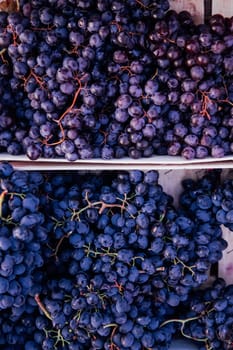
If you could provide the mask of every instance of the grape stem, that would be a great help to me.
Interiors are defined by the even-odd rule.
[[[25,195],[23,194],[12,192],[8,192],[8,191],[4,185],[4,181],[3,183],[2,179],[0,184],[3,190],[0,195],[0,217],[3,221],[4,219],[2,214],[3,207],[3,203],[6,196],[6,195],[10,195],[8,196],[12,197],[15,195],[15,196],[19,196],[22,200],[23,199],[25,198]]]
[[[124,290],[123,284],[122,286],[122,283],[118,283],[116,279],[115,282],[114,287],[116,287],[122,295],[123,292]]]
[[[17,196],[21,198],[22,199],[26,198],[25,197],[25,194],[13,192],[8,192],[8,195],[12,197],[15,196]]]
[[[48,312],[46,308],[40,299],[39,294],[35,294],[34,298],[37,304],[46,317],[52,321],[53,321],[51,316],[49,312]]]
[[[139,0],[135,0],[136,2],[137,3],[142,7],[145,9],[150,9],[152,6],[152,4],[148,6],[147,6],[144,4],[142,4],[144,3]]]
[[[80,80],[77,76],[76,80],[78,81],[78,88],[75,93],[71,104],[62,114],[58,120],[54,120],[58,125],[60,129],[61,135],[62,136],[60,140],[52,143],[48,143],[48,142],[52,136],[52,135],[47,139],[42,141],[42,143],[48,146],[54,146],[62,143],[65,139],[65,133],[64,129],[62,125],[62,121],[67,114],[73,109],[81,91],[81,90],[85,88],[85,86],[83,87],[81,83],[81,78]]]
[[[228,99],[222,99],[224,100],[219,100],[219,102],[226,103],[227,103],[231,106],[233,106],[233,102],[232,102]]]
[[[59,227],[62,227],[64,225],[65,221],[64,219],[64,221],[60,221],[55,218],[56,217],[51,216],[50,217],[55,223],[54,230]]]
[[[135,266],[137,258],[138,259],[140,259],[142,261],[146,260],[142,257],[140,256],[136,256],[132,258],[132,266]]]
[[[208,107],[208,103],[212,101],[211,100],[208,96],[206,92],[204,92],[200,91],[200,92],[202,96],[202,108],[203,108],[200,114],[201,114],[206,117],[207,117],[209,121],[211,118],[211,117],[207,109]]]
[[[195,340],[193,341],[203,342],[207,343],[208,339],[209,338],[199,338],[193,337],[189,335],[184,332],[184,328],[186,323],[189,322],[196,320],[197,320],[202,316],[197,316],[195,317],[189,318],[184,320],[180,319],[174,319],[168,320],[164,322],[160,325],[160,329],[161,328],[170,323],[174,322],[181,323],[182,325],[180,330],[182,335],[188,339]]]
[[[3,62],[3,63],[8,64],[8,62],[4,57],[4,53],[6,52],[6,48],[5,48],[1,50],[0,51],[0,56]]]
[[[157,77],[158,73],[158,68],[156,68],[155,72],[151,78],[151,80],[153,80]]]
[[[72,231],[69,232],[63,236],[61,238],[58,242],[54,250],[54,253],[50,256],[54,256],[57,257],[58,252],[60,247],[62,243],[65,238],[69,238],[69,237],[72,233]]]
[[[61,333],[61,330],[60,329],[56,330],[48,330],[44,329],[47,339],[50,335],[51,338],[55,338],[56,340],[54,345],[56,349],[59,342],[63,343],[61,345],[63,348],[67,343],[69,346],[70,342],[66,340],[65,340]]]
[[[45,89],[45,81],[43,81],[43,79],[41,77],[37,76],[33,70],[34,69],[31,69],[29,74],[28,77],[23,79],[24,81],[24,86],[26,85],[31,77],[33,77],[40,87],[41,89]]]
[[[100,206],[99,210],[99,214],[102,214],[104,210],[108,208],[112,208],[116,207],[118,208],[125,209],[123,205],[119,204],[108,204],[101,201],[96,201],[98,202],[88,203],[89,204],[85,207],[84,207],[77,212],[74,212],[73,217],[72,215],[72,220],[75,220],[76,216],[79,219],[80,214],[88,209],[95,207],[96,207]]]
[[[104,293],[100,293],[99,295],[98,293],[98,296],[101,301],[103,309],[106,309],[106,306],[105,299],[107,299],[107,297]]]
[[[100,129],[100,133],[103,134],[103,142],[102,140],[101,145],[105,145],[107,142],[107,140],[108,132],[101,130]]]
[[[202,97],[202,109],[201,114],[206,117],[210,120],[211,118],[211,116],[207,109],[208,107],[208,103],[212,102],[211,98],[208,96],[208,92],[199,91],[197,91],[201,93]],[[228,97],[228,93],[226,89],[226,88],[225,84],[224,87],[226,91],[227,98],[225,99],[216,100],[218,101],[216,102],[222,103],[226,103],[230,105],[231,106],[233,106],[233,102],[230,101]]]
[[[13,40],[13,46],[18,46],[17,40],[18,38],[18,34],[16,32],[14,27],[12,26],[14,25],[9,24],[7,27],[7,29],[11,32]]]
[[[128,73],[131,77],[132,73],[129,66],[122,66],[120,67],[121,71],[125,72],[124,71],[128,72]]]
[[[117,253],[113,252],[112,251],[111,253],[109,248],[107,249],[103,249],[103,247],[101,251],[96,250],[96,251],[91,249],[90,247],[90,243],[89,245],[86,245],[82,246],[86,249],[85,251],[87,254],[88,257],[90,254],[93,254],[94,256],[95,257],[99,255],[103,256],[107,255],[108,256],[113,257],[114,260],[117,256]]]
[[[123,30],[123,29],[121,25],[116,21],[113,21],[109,24],[115,25],[117,28],[118,32],[124,31]]]
[[[114,327],[110,337],[110,342],[109,349],[112,350],[120,350],[116,344],[114,344],[113,339],[114,336],[118,327],[118,325],[113,323],[114,324],[109,324],[104,326],[104,328],[113,327]]]
[[[91,208],[96,207],[99,209],[99,214],[102,214],[106,208],[119,208],[122,210],[127,210],[127,207],[126,209],[125,204],[127,204],[127,198],[125,193],[125,199],[118,198],[116,199],[122,202],[122,204],[115,203],[109,204],[102,201],[90,202],[88,198],[88,193],[85,194],[85,199],[87,203],[87,205],[79,210],[79,211],[73,213],[71,220],[75,220],[77,217],[78,221],[80,218],[79,218],[81,213]]]
[[[2,209],[3,205],[3,202],[5,197],[8,192],[9,191],[5,190],[0,194],[0,217],[2,220],[2,213],[3,215],[2,211],[3,207]]]
[[[16,10],[17,12],[20,11],[20,5],[19,0],[15,0],[16,4]]]
[[[181,260],[177,257],[173,260],[175,260],[175,264],[179,263],[183,266],[183,270],[186,268],[187,269],[191,272],[192,276],[196,273],[193,271],[193,268],[197,267],[195,265],[189,266],[188,266]]]
[[[103,326],[104,329],[112,327],[118,327],[118,325],[114,323],[110,323],[112,324],[107,324]]]
[[[74,319],[77,319],[75,320],[79,321],[82,313],[82,310],[77,310],[79,311],[75,314]]]

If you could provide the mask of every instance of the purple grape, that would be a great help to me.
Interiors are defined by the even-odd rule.
[[[214,145],[211,149],[211,155],[216,158],[221,158],[225,156],[225,154],[224,150],[221,146],[217,145]]]
[[[193,66],[190,70],[190,74],[192,79],[196,81],[197,80],[199,81],[203,79],[204,77],[204,69],[202,67],[198,66]]]
[[[191,160],[195,158],[195,149],[192,147],[189,146],[185,147],[182,151],[182,156],[187,159],[190,160]]]

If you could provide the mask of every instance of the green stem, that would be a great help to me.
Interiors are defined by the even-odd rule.
[[[71,220],[73,220],[73,222],[76,218],[79,219],[80,214],[88,209],[92,208],[93,207],[101,205],[103,203],[100,201],[96,202],[92,202],[94,203],[88,202],[88,205],[80,209],[79,211],[75,212],[74,213],[72,216]]]
[[[196,320],[200,318],[200,316],[195,316],[197,317],[194,317],[182,320],[183,319],[170,319],[166,321],[163,322],[160,326],[160,328],[170,323],[176,322],[184,324],[187,322],[190,322]]]
[[[17,196],[21,198],[22,199],[23,199],[27,196],[25,194],[21,193],[11,192],[6,193],[10,196]]]
[[[86,250],[87,256],[89,256],[89,254],[93,254],[94,256],[95,257],[99,255],[103,256],[104,255],[105,255],[115,258],[117,257],[117,253],[112,252],[111,253],[109,249],[105,250],[106,249],[102,249],[102,251],[98,251],[98,250],[95,251],[90,248],[90,245],[85,245],[83,246]]]
[[[159,220],[159,222],[162,222],[165,217],[166,213],[165,211],[160,215]]]
[[[12,217],[10,216],[6,217],[8,218],[0,217],[1,220],[7,224],[10,224],[16,226],[18,225],[16,223],[12,221]]]
[[[192,276],[196,273],[193,271],[193,268],[197,267],[195,265],[189,266],[188,266],[181,260],[177,257],[175,258],[176,264],[177,262],[181,264],[182,264],[184,269],[186,268],[187,269],[191,272]]]
[[[62,347],[64,347],[67,343],[69,346],[70,342],[66,340],[65,340],[61,333],[61,330],[59,329],[58,328],[57,335],[54,337],[57,338],[55,343],[55,347],[60,341],[62,343]]]
[[[52,330],[49,330],[43,329],[46,335],[46,338],[52,337],[51,338],[55,339],[55,345],[54,343],[55,349],[57,349],[57,345],[61,342],[61,346],[64,347],[67,343],[69,346],[70,342],[66,340],[65,340],[61,333],[61,331],[60,329],[56,330],[50,329]]]
[[[85,253],[86,251],[88,257],[90,254],[93,254],[94,256],[95,257],[99,255],[103,255],[103,252],[95,251],[90,248],[90,246],[85,245],[82,247],[86,249]]]
[[[104,330],[106,328],[114,327],[118,327],[118,325],[114,323],[112,323],[110,324],[105,325],[103,326]]]
[[[75,319],[79,321],[80,318],[82,313],[82,310],[80,310],[75,314],[74,319]]]
[[[208,338],[197,338],[189,335],[184,332],[184,330],[185,324],[182,324],[181,329],[181,333],[185,338],[199,342],[205,342],[205,344],[208,340]]]
[[[102,249],[103,253],[101,254],[107,255],[111,257],[115,257],[113,258],[117,257],[118,254],[113,252],[112,251],[111,253],[109,248],[107,249]]]
[[[62,227],[63,226],[65,221],[60,221],[55,218],[56,217],[50,216],[51,219],[55,222],[55,226],[54,229],[56,229],[58,227]]]
[[[106,307],[105,301],[107,298],[107,296],[106,295],[102,293],[103,294],[98,294],[98,296],[101,301],[103,309],[107,308]]]
[[[168,324],[173,322],[177,322],[182,324],[181,329],[181,334],[188,339],[189,339],[200,342],[207,342],[208,340],[208,338],[196,338],[189,335],[185,333],[184,332],[184,328],[186,323],[189,322],[196,320],[197,320],[202,316],[196,316],[198,317],[194,317],[183,320],[179,319],[174,319],[168,320],[164,322],[160,325],[160,328]]]
[[[138,259],[140,259],[142,261],[146,260],[142,257],[140,256],[136,256],[131,259],[132,263],[132,266],[135,266],[137,258]]]

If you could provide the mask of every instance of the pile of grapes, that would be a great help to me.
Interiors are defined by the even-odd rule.
[[[101,0],[18,0],[19,11],[8,13],[0,12],[0,151],[13,155],[26,154],[32,161],[41,157],[66,159],[72,161],[79,159],[101,158],[105,159],[129,157],[134,159],[159,155],[182,156],[187,159],[225,156],[233,153],[232,133],[233,95],[232,73],[233,69],[233,19],[214,14],[206,24],[195,25],[190,14],[184,11],[178,14],[170,9],[168,0],[127,0],[123,1]]]
[[[233,339],[230,327],[233,314],[228,289],[221,292],[224,302],[229,299],[228,314],[222,308],[221,320],[227,320],[228,333],[219,330],[224,321],[215,330],[216,318],[211,305],[214,294],[206,294],[202,307],[208,307],[208,314],[203,314],[203,309],[194,308],[195,314],[190,316],[190,307],[198,302],[198,294],[192,292],[207,282],[211,267],[222,258],[222,252],[228,245],[222,237],[221,227],[214,213],[225,209],[224,196],[233,191],[233,182],[220,184],[220,171],[212,171],[197,182],[186,180],[180,206],[175,209],[172,197],[166,194],[159,182],[158,172],[153,170],[144,173],[137,170],[126,172],[101,172],[97,174],[76,172],[46,173],[14,170],[10,164],[1,162],[0,167],[0,340],[1,348],[5,350],[19,349],[58,350],[167,350],[180,322],[171,321],[182,316],[195,317],[204,333],[207,322],[203,315],[214,317],[214,323],[208,323],[208,332],[212,331],[210,341],[218,340],[221,349]],[[186,212],[185,200],[193,201],[191,212]],[[195,339],[199,336],[190,328],[189,336]],[[216,193],[222,194],[222,199],[216,204]]]

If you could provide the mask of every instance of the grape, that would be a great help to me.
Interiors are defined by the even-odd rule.
[[[196,157],[202,159],[208,156],[208,149],[206,147],[202,146],[197,146],[196,151]]]
[[[223,148],[222,147],[218,145],[214,145],[211,149],[211,155],[214,157],[219,158],[224,157],[225,153]]]

